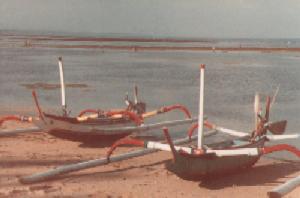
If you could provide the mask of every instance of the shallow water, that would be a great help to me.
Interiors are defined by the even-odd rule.
[[[280,85],[280,90],[271,111],[271,120],[288,119],[288,132],[299,132],[300,124],[299,120],[300,110],[300,54],[296,53],[221,52],[155,51],[151,52],[147,51],[140,52],[87,49],[57,49],[12,47],[6,46],[0,48],[0,66],[1,70],[0,79],[0,94],[1,114],[14,113],[20,112],[34,114],[35,109],[31,95],[31,91],[21,84],[27,84],[42,83],[57,84],[59,80],[57,61],[57,56],[63,56],[66,83],[78,83],[87,85],[87,87],[75,88],[67,88],[67,104],[73,115],[86,108],[96,108],[107,109],[125,107],[124,99],[126,91],[131,96],[135,84],[139,86],[139,95],[142,100],[146,101],[148,110],[176,103],[184,104],[190,109],[193,115],[197,115],[198,109],[199,81],[199,64],[206,63],[205,90],[205,113],[211,121],[235,129],[251,131],[254,124],[253,105],[254,95],[256,91],[262,94],[262,101],[267,94],[273,94],[277,86]],[[37,89],[41,105],[44,109],[60,111],[60,89]],[[183,114],[173,112],[156,118],[152,121],[182,118]],[[293,144],[300,145],[298,141],[292,141]]]

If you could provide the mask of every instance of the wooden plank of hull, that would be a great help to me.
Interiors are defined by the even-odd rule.
[[[76,131],[68,131],[60,129],[58,130],[52,130],[48,132],[50,134],[54,136],[59,138],[73,141],[77,141],[85,143],[94,143],[98,142],[107,143],[103,145],[105,145],[109,146],[115,142],[115,141],[124,137],[132,133],[109,134],[104,135],[98,132],[92,132],[84,133]]]
[[[260,156],[245,156],[247,155],[239,156],[228,156],[218,157],[214,155],[209,154],[200,156],[189,155],[176,152],[174,157],[175,157],[174,162],[168,163],[166,165],[167,169],[179,176],[179,177],[190,180],[196,180],[206,176],[224,174],[237,171],[238,170],[250,167],[256,163],[259,160]],[[264,145],[265,139],[263,139],[252,144],[245,146],[239,148],[246,148],[244,147],[250,148],[261,147]]]
[[[81,133],[82,135],[86,134],[90,134],[94,133],[95,135],[99,134],[100,135],[118,135],[124,133],[124,132],[118,129],[130,126],[135,126],[135,124],[131,122],[130,123],[110,124],[106,125],[100,124],[78,123],[72,123],[67,121],[55,119],[47,117],[45,117],[44,120],[35,120],[34,123],[36,125],[40,128],[47,132],[58,131],[68,131],[71,133]]]

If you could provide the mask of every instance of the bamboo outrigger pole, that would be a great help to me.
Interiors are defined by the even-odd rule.
[[[293,190],[299,186],[300,186],[300,176],[299,176],[295,178],[294,178],[279,186],[275,188],[268,192],[268,196],[271,198],[278,198],[282,197]]]
[[[1,130],[0,135],[0,137],[4,137],[16,135],[26,133],[36,132],[40,132],[42,130],[38,127],[31,127],[29,128],[23,128],[11,130]]]
[[[200,66],[200,85],[199,106],[199,110],[198,127],[198,149],[202,149],[203,145],[203,130],[204,116],[203,118],[204,110],[204,74],[205,66],[206,65],[202,64]]]
[[[63,66],[62,57],[60,57],[58,58],[59,70],[60,79],[61,91],[61,99],[62,107],[63,115],[66,116],[67,114],[66,96],[65,91],[65,86],[64,79]]]

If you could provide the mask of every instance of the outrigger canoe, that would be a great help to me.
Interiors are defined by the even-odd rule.
[[[169,144],[164,144],[157,142],[146,141],[130,138],[125,138],[115,142],[107,153],[107,158],[110,158],[111,155],[116,148],[121,145],[131,145],[142,146],[148,148],[153,148],[172,152],[173,156],[173,162],[166,164],[166,167],[180,177],[184,179],[199,179],[206,176],[224,174],[241,170],[242,169],[251,167],[259,160],[262,155],[279,151],[288,151],[300,157],[300,150],[293,146],[285,144],[280,144],[272,146],[265,146],[266,141],[288,138],[299,138],[299,134],[283,136],[287,122],[286,120],[275,122],[270,122],[269,118],[271,103],[271,97],[267,96],[265,115],[262,116],[258,94],[256,94],[254,106],[256,122],[255,129],[252,133],[248,133],[238,132],[220,127],[217,126],[204,120],[203,114],[204,88],[204,70],[205,66],[201,64],[200,102],[199,100],[199,116],[198,123],[191,127],[188,132],[188,136],[191,137],[195,129],[198,128],[198,139],[196,147],[194,146],[174,146],[174,145],[169,135],[167,128],[164,128],[164,134],[168,143]],[[211,129],[215,129],[220,132],[226,133],[232,135],[238,135],[239,139],[231,141],[226,145],[222,143],[212,146],[203,144],[203,127],[205,126]],[[275,135],[267,135],[268,130]]]

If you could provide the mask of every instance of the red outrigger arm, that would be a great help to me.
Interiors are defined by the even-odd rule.
[[[178,109],[179,110],[180,110],[188,117],[186,118],[191,118],[191,115],[189,111],[185,106],[178,104],[174,105],[168,106],[167,107],[163,107],[158,111],[158,115],[159,113],[163,113]]]
[[[168,106],[165,107],[162,107],[159,109],[144,113],[141,116],[144,118],[150,117],[152,116],[156,116],[154,115],[165,113],[173,110],[177,110],[177,109],[181,111],[185,114],[187,118],[191,118],[191,115],[189,111],[185,106],[178,104],[174,105]]]
[[[13,115],[10,115],[0,118],[0,127],[4,122],[9,121],[13,121],[26,122],[30,122],[32,121],[32,117],[24,116]]]
[[[189,129],[187,134],[189,138],[191,138],[194,132],[198,127],[198,123],[196,123],[189,128],[191,129]],[[214,125],[211,123],[207,121],[204,121],[204,126],[208,128],[209,129],[214,129]]]
[[[32,122],[32,120],[33,118],[29,116],[10,115],[0,118],[0,127],[4,122],[8,121],[12,121],[27,122]],[[33,89],[32,93],[33,99],[34,97],[35,104],[37,108],[39,115],[39,116],[43,121],[44,119],[43,114],[38,102],[37,96],[35,91]]]
[[[143,140],[135,139],[130,137],[127,137],[123,138],[115,142],[110,148],[107,153],[106,157],[109,162],[110,157],[115,149],[120,146],[123,145],[133,145],[143,147],[145,146],[145,142]]]
[[[290,152],[294,154],[300,158],[300,150],[293,146],[285,144],[279,144],[277,145],[266,147],[261,148],[261,152],[262,154],[266,154],[279,151],[286,151]]]
[[[189,138],[190,140],[194,132],[198,127],[198,123],[196,123],[192,125],[189,129],[187,134]],[[165,134],[166,139],[167,137],[166,132]]]

